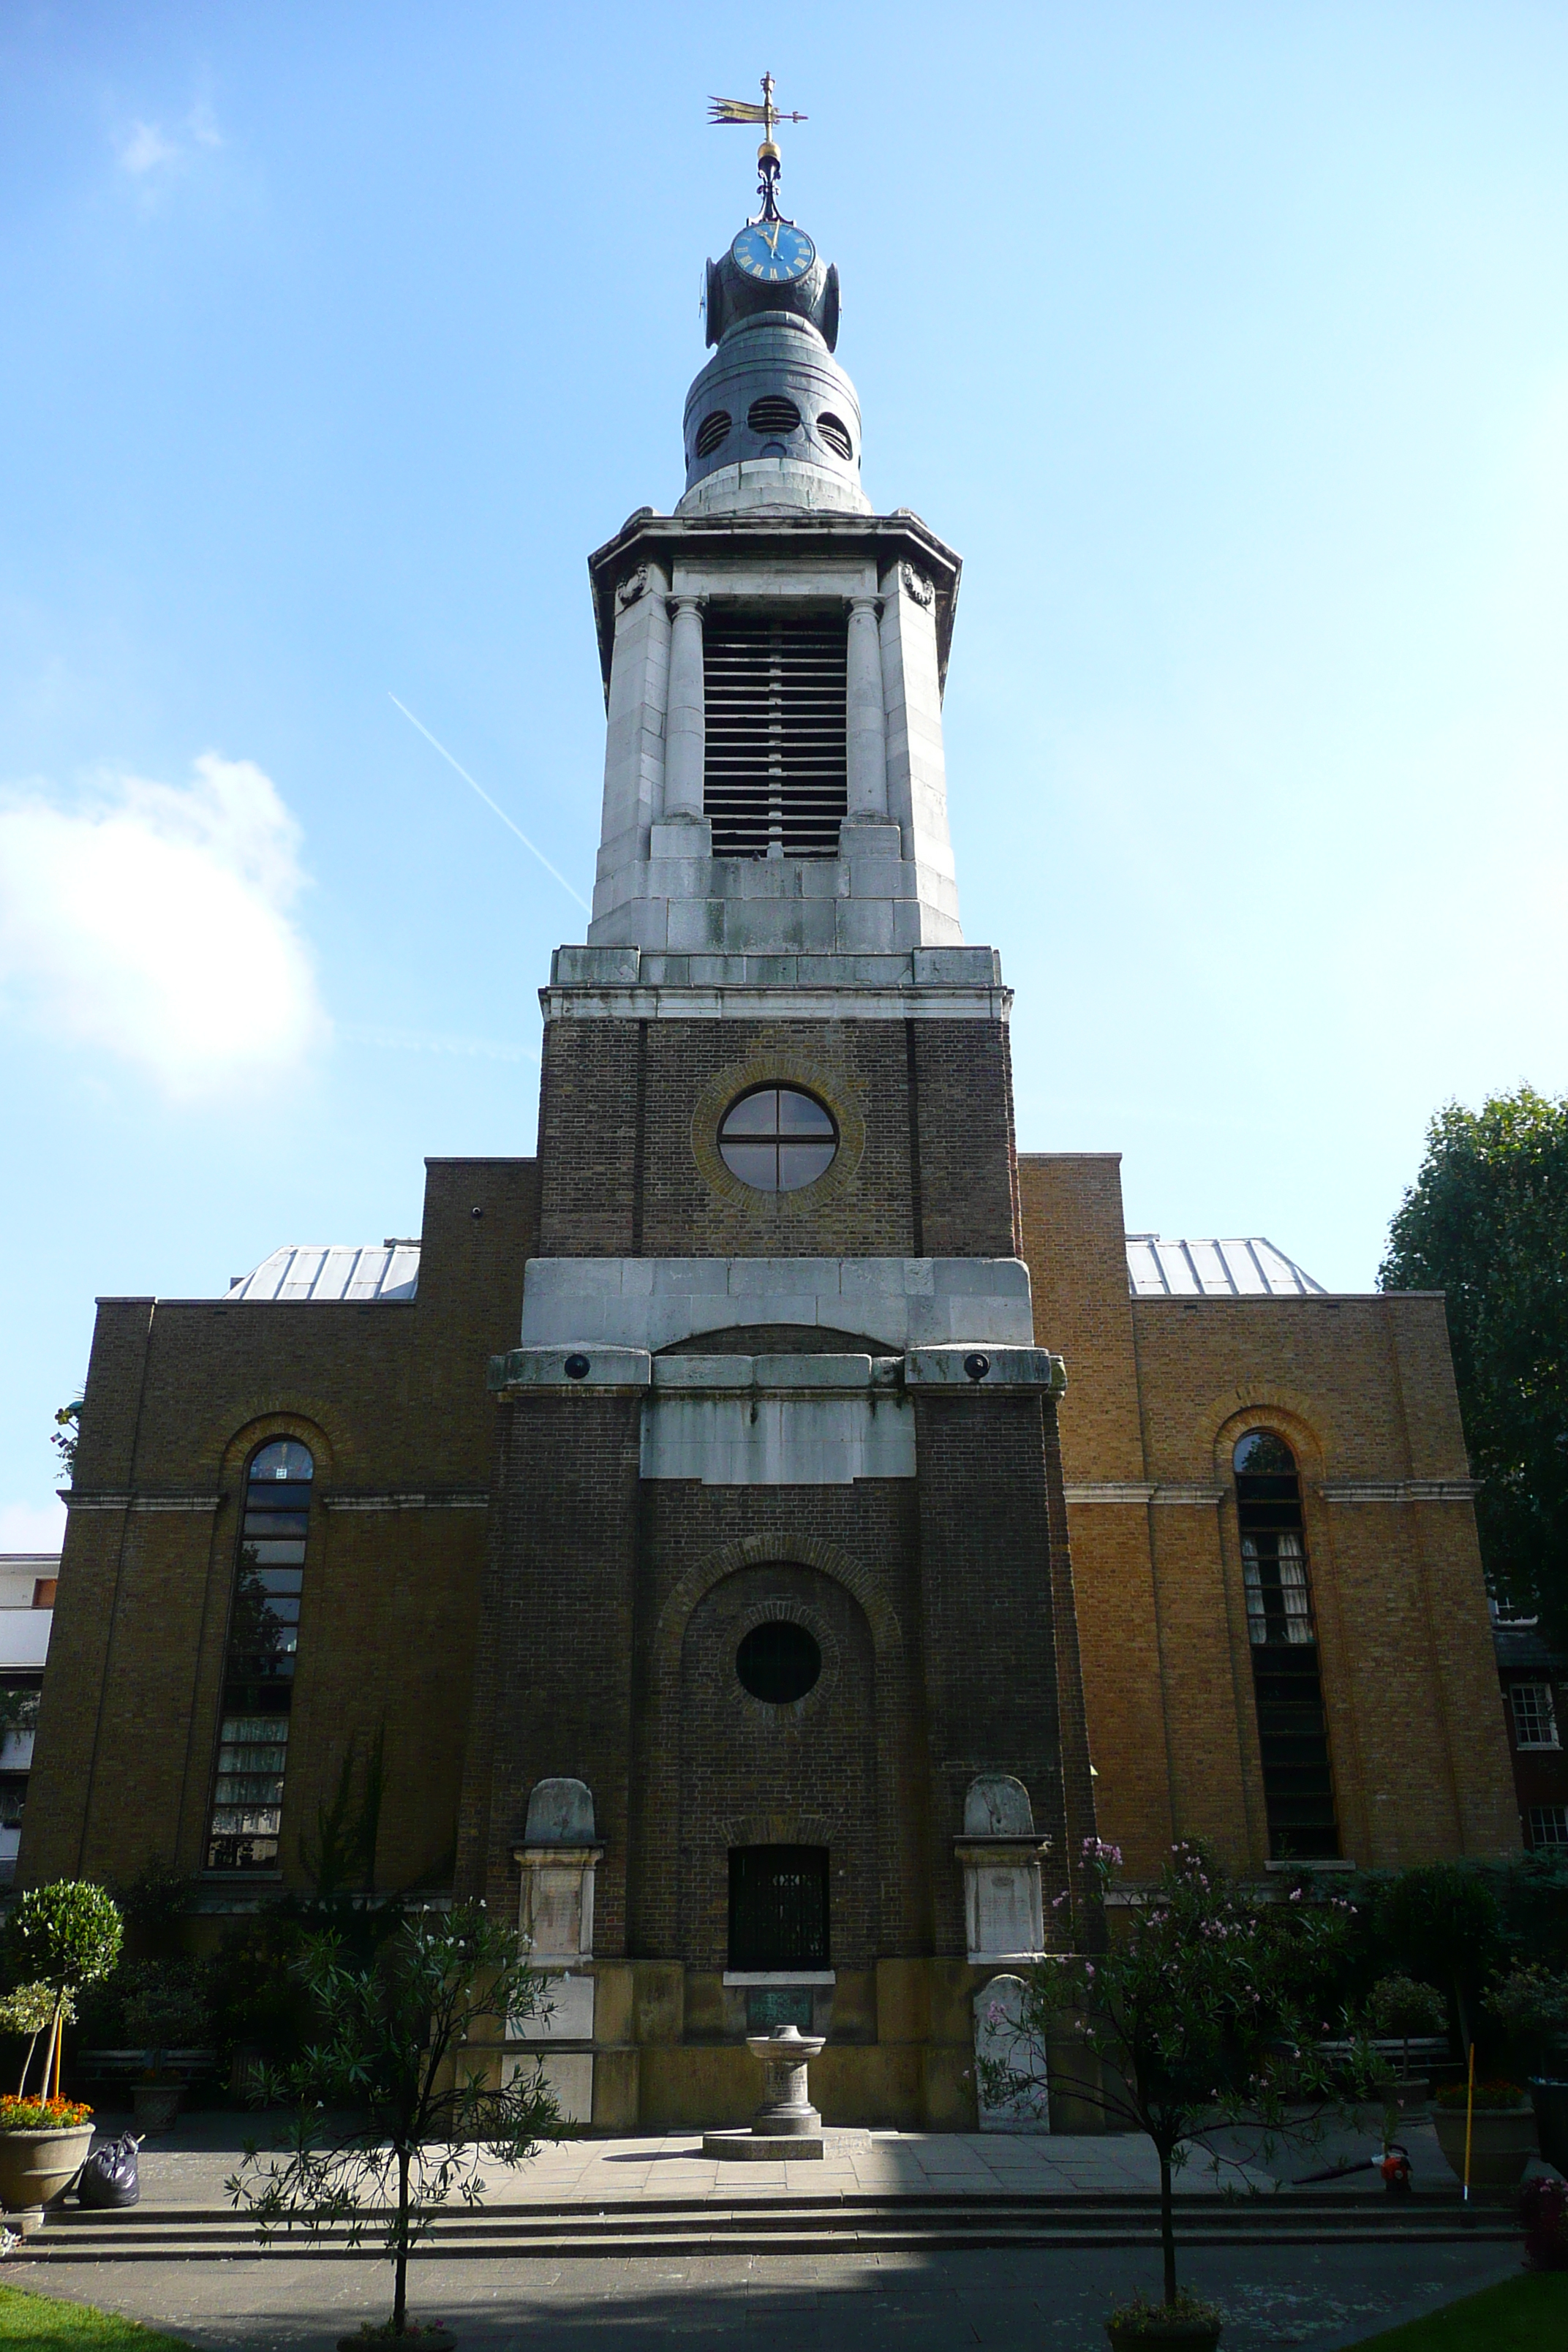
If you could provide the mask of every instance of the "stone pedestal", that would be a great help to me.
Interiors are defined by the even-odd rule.
[[[820,2160],[825,2153],[820,2114],[808,2102],[808,2061],[823,2048],[823,2037],[803,2036],[794,2024],[780,2027],[768,2035],[748,2036],[747,2046],[763,2067],[763,2095],[748,2132],[716,2131],[704,2134],[703,2154],[731,2160]]]

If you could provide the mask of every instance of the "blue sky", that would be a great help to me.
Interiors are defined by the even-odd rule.
[[[637,506],[679,497],[680,404],[700,361],[700,274],[750,208],[752,144],[703,123],[707,93],[750,94],[765,66],[810,122],[786,137],[787,204],[844,274],[843,360],[859,388],[873,501],[917,509],[966,562],[947,702],[949,774],[966,933],[999,946],[1013,985],[1019,1140],[1025,1149],[1120,1149],[1133,1228],[1268,1235],[1331,1286],[1366,1288],[1433,1108],[1519,1083],[1567,1089],[1568,661],[1568,16],[1556,6],[1396,5],[800,5],[760,30],[731,7],[470,5],[10,4],[0,24],[0,1036],[6,1111],[0,1549],[51,1537],[51,1415],[85,1368],[95,1294],[211,1295],[282,1241],[364,1241],[418,1231],[423,1155],[532,1150],[540,982],[581,911],[396,711],[401,697],[585,895],[596,841],[603,719],[584,560]]]

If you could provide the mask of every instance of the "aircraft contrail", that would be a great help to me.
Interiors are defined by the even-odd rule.
[[[544,855],[421,721],[389,689],[389,698],[438,752],[470,786],[481,800],[514,834],[584,911],[592,916],[591,907]]]

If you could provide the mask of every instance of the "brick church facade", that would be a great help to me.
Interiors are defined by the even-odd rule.
[[[750,2111],[749,2029],[790,2019],[827,2036],[812,2087],[829,2121],[971,2126],[975,1997],[1033,1956],[1095,1937],[1077,1858],[1099,1832],[1146,1879],[1177,1835],[1202,1835],[1245,1874],[1507,1853],[1520,1840],[1441,1298],[1328,1296],[1271,1245],[1126,1235],[1115,1157],[1017,1152],[1000,957],[963,939],[947,822],[941,710],[960,564],[913,513],[873,514],[859,486],[859,405],[837,359],[837,279],[774,205],[765,170],[763,210],[709,275],[709,361],[687,399],[687,489],[672,516],[641,509],[589,564],[608,713],[601,848],[587,942],[558,950],[546,988],[537,1158],[430,1161],[419,1243],[280,1251],[220,1299],[100,1301],[17,1876],[117,1875],[172,1856],[216,1917],[306,1883],[302,1842],[344,1766],[385,1736],[376,1886],[478,1895],[515,1916],[555,1982],[550,2064],[569,2113],[603,2130],[720,2123]]]

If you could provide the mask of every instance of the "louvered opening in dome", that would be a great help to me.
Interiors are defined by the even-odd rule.
[[[792,401],[782,395],[763,395],[752,402],[748,411],[747,421],[750,429],[759,436],[787,436],[799,428],[801,421],[799,410]]]
[[[731,432],[731,419],[728,412],[721,409],[710,413],[702,421],[698,430],[695,444],[695,454],[700,458],[706,457],[721,446]]]
[[[842,420],[831,412],[824,412],[816,420],[817,434],[826,446],[840,458],[847,462],[853,457],[853,444],[849,431]]]
[[[714,856],[722,857],[833,857],[838,854],[840,826],[847,808],[847,616],[842,614],[765,614],[710,607],[704,631],[705,743],[704,814],[711,820]]]

